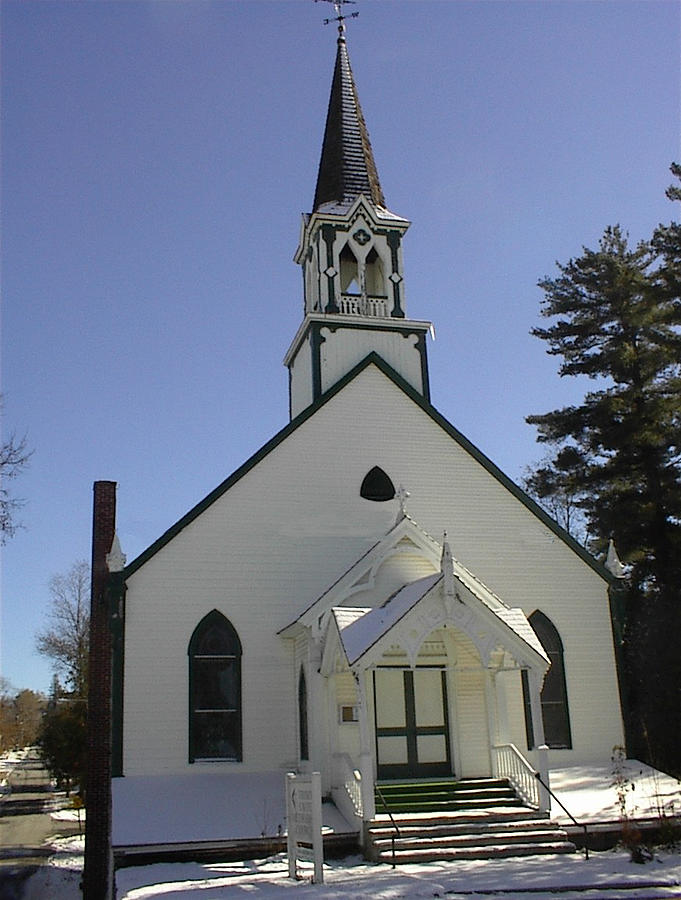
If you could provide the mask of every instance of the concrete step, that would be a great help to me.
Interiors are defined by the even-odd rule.
[[[402,839],[426,836],[433,837],[441,837],[463,835],[467,836],[492,834],[502,834],[508,832],[519,834],[526,832],[539,832],[554,828],[548,819],[527,818],[529,819],[518,819],[491,821],[468,821],[462,822],[455,819],[433,824],[410,820],[409,824],[396,820]],[[394,833],[394,829],[391,824],[372,824],[367,831],[376,844],[383,838],[390,838]],[[562,836],[566,831],[560,829]]]
[[[441,825],[445,826],[456,825],[470,825],[499,823],[506,822],[515,823],[529,821],[540,821],[544,824],[549,820],[545,817],[540,817],[535,809],[515,805],[483,809],[478,808],[470,809],[463,809],[439,813],[429,813],[393,814],[392,818],[400,828],[407,827],[421,828]],[[385,813],[378,811],[370,827],[390,827],[392,823],[390,817]]]
[[[396,802],[389,804],[388,807],[391,813],[407,814],[416,812],[433,813],[462,810],[480,809],[482,805],[486,809],[501,807],[523,806],[519,799],[512,797],[495,797],[482,799],[468,799],[468,798],[444,800],[416,799],[412,801]],[[382,808],[377,805],[377,809]]]
[[[459,859],[485,859],[517,857],[535,855],[560,854],[575,852],[575,845],[568,841],[555,841],[557,842],[517,844],[502,843],[461,848],[437,848],[409,850],[395,850],[395,861],[399,863],[416,863],[432,861],[453,861]],[[378,853],[376,859],[381,862],[392,863],[392,853],[389,849]]]
[[[553,829],[513,831],[509,829],[504,832],[491,831],[487,833],[444,835],[435,836],[430,834],[406,837],[402,834],[395,838],[395,849],[400,851],[443,848],[451,850],[468,847],[477,847],[516,844],[561,844],[567,842],[567,836],[560,828]],[[380,852],[392,849],[392,841],[389,836],[373,839],[374,844]]]

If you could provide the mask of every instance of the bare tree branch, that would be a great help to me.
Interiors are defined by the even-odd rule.
[[[84,559],[75,563],[67,573],[54,575],[50,580],[49,589],[52,599],[46,628],[36,634],[36,647],[39,653],[52,659],[56,670],[65,680],[77,697],[86,697],[89,642],[90,567]]]

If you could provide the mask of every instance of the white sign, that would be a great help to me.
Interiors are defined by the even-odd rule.
[[[315,772],[310,776],[287,773],[286,781],[287,829],[287,847],[290,878],[297,878],[297,860],[314,862],[313,883],[323,883],[323,851],[321,805],[321,773]]]

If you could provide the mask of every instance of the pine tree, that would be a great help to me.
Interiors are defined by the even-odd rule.
[[[553,321],[547,328],[535,328],[532,333],[548,343],[548,353],[561,357],[560,376],[586,376],[595,384],[581,404],[526,418],[539,429],[538,440],[551,448],[551,455],[525,479],[532,492],[551,498],[565,491],[584,514],[593,546],[604,549],[611,537],[631,574],[622,599],[627,718],[630,750],[678,774],[681,764],[676,744],[681,728],[681,654],[677,651],[681,634],[681,244],[681,228],[674,224],[657,228],[651,240],[631,248],[620,227],[607,228],[596,251],[584,247],[582,255],[559,267],[560,276],[539,282],[545,294],[541,314]],[[681,191],[673,187],[667,195],[681,200]]]

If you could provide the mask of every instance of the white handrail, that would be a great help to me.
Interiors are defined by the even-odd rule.
[[[341,812],[350,812],[353,816],[363,819],[363,807],[361,785],[361,775],[350,756],[346,753],[333,753],[334,773],[332,794],[337,805]]]
[[[493,775],[506,778],[513,787],[520,798],[527,805],[538,809],[542,807],[539,785],[535,773],[535,769],[513,743],[492,746]]]

